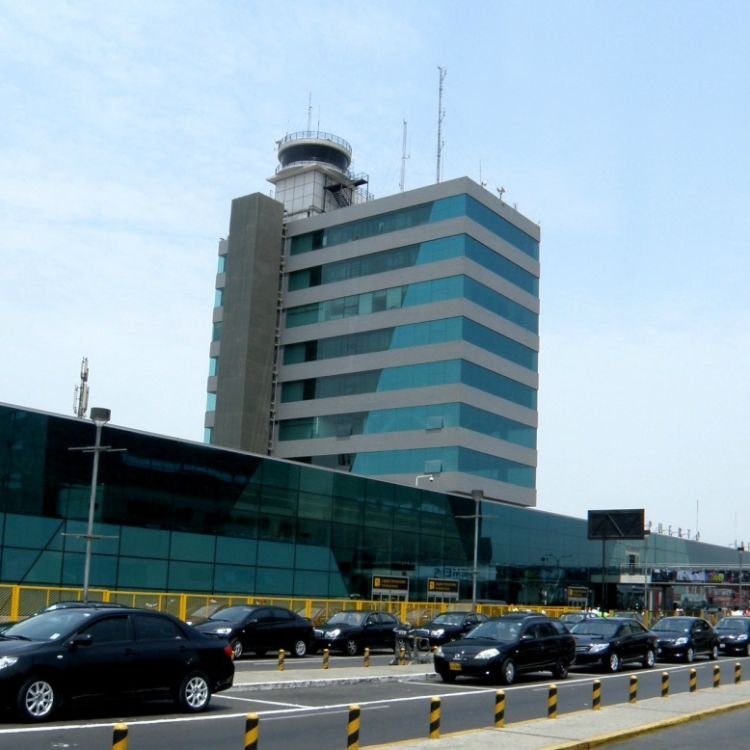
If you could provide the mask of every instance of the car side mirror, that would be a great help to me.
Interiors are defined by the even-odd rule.
[[[521,640],[532,640],[533,636],[529,633],[525,633],[521,636]]]
[[[92,636],[89,634],[78,634],[73,637],[69,642],[70,646],[74,647],[83,646],[90,646],[93,642]]]

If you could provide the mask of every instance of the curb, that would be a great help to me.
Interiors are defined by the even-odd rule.
[[[262,682],[243,682],[232,685],[232,689],[241,691],[260,690],[267,690],[287,688],[314,687],[333,683],[339,685],[398,681],[422,679],[433,679],[437,676],[435,671],[421,673],[407,673],[388,675],[337,677],[314,679],[296,679]]]

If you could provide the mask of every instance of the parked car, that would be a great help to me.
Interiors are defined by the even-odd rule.
[[[363,652],[365,648],[386,648],[395,650],[396,637],[395,630],[401,626],[400,620],[388,612],[374,611],[343,611],[334,614],[322,625],[314,630],[316,651],[326,648],[339,651],[352,656]]]
[[[488,620],[487,616],[471,611],[457,611],[455,612],[445,612],[438,615],[432,620],[423,626],[417,628],[401,627],[396,630],[396,636],[398,644],[407,648],[413,643],[418,650],[427,651],[434,647],[455,639],[462,637],[479,624]]]
[[[616,673],[625,663],[638,662],[647,668],[652,668],[655,663],[657,644],[657,637],[634,618],[626,617],[614,617],[610,618],[590,618],[582,620],[570,629],[576,641],[576,651],[575,664],[582,666],[599,666]]]
[[[74,607],[40,613],[10,627],[0,635],[0,700],[3,705],[16,708],[24,720],[37,722],[49,719],[62,705],[84,699],[107,699],[128,697],[151,698],[172,698],[187,712],[206,710],[212,693],[232,687],[234,672],[231,648],[225,640],[203,635],[173,616],[155,611],[126,608],[90,608]]]
[[[721,618],[715,627],[716,632],[719,637],[719,649],[727,654],[736,653],[746,656],[750,655],[750,617],[735,616]]]
[[[702,618],[690,616],[669,616],[661,619],[650,628],[657,635],[657,658],[666,659],[682,659],[689,663],[693,661],[697,655],[705,654],[711,659],[717,659],[719,650],[719,637],[710,623]]]
[[[218,609],[205,620],[193,627],[204,633],[213,633],[229,640],[236,660],[248,652],[252,652],[259,656],[263,656],[269,651],[276,651],[282,649],[297,657],[304,657],[314,639],[312,622],[285,607],[265,605],[240,605]]]
[[[551,670],[557,679],[564,679],[575,657],[575,640],[562,623],[542,615],[516,613],[490,619],[478,625],[463,638],[439,646],[434,655],[435,669],[445,682],[452,682],[459,676],[483,677],[495,681],[511,684],[518,673]]]

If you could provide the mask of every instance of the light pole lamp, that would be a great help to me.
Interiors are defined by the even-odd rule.
[[[108,447],[101,447],[101,436],[103,425],[110,421],[111,415],[110,409],[100,408],[91,408],[90,417],[94,423],[96,428],[94,445],[92,450],[93,454],[93,463],[89,503],[87,529],[85,537],[85,556],[83,580],[83,602],[88,601],[93,536],[93,525],[94,519],[98,476],[99,454],[104,450],[108,450]]]
[[[475,502],[474,525],[473,563],[472,576],[472,610],[476,613],[477,603],[478,562],[479,523],[481,504],[483,494],[483,490],[472,490],[471,495]]]

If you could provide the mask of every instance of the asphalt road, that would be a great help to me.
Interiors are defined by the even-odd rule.
[[[440,696],[442,707],[441,732],[446,733],[492,725],[497,687],[474,681],[461,681],[447,686],[438,679],[425,680],[303,687],[267,690],[244,686],[214,696],[208,713],[190,716],[174,713],[170,704],[78,710],[59,721],[39,726],[15,724],[10,716],[0,725],[0,750],[106,750],[112,746],[112,725],[121,720],[129,726],[129,750],[241,750],[244,746],[245,715],[253,711],[260,715],[260,749],[265,750],[308,750],[312,744],[318,750],[345,749],[349,706],[353,703],[361,705],[361,747],[428,736],[430,698]],[[629,700],[629,674],[638,674],[638,698],[643,699],[660,695],[662,671],[669,672],[671,692],[687,691],[689,666],[658,664],[654,670],[636,669],[615,675],[603,675],[590,671],[574,671],[566,681],[557,681],[560,713],[590,709],[593,678],[602,680],[602,706]],[[506,724],[546,716],[550,675],[522,676],[516,685],[504,688],[506,696]],[[314,657],[286,662],[290,677],[302,676],[311,669],[320,670],[320,659]],[[697,668],[699,689],[711,688],[714,663],[702,661],[690,666]],[[273,666],[273,659],[239,661],[237,671],[267,669]],[[722,682],[732,681],[735,658],[722,660]],[[729,747],[733,745],[711,740],[709,745]],[[666,733],[673,748],[674,731]],[[734,716],[716,721],[734,723]],[[336,662],[332,662],[330,673],[334,677]],[[653,734],[646,740],[653,749]],[[741,660],[747,670],[750,660]],[[349,665],[353,660],[339,656]],[[688,731],[702,723],[687,726]],[[391,656],[376,657],[389,661]]]

